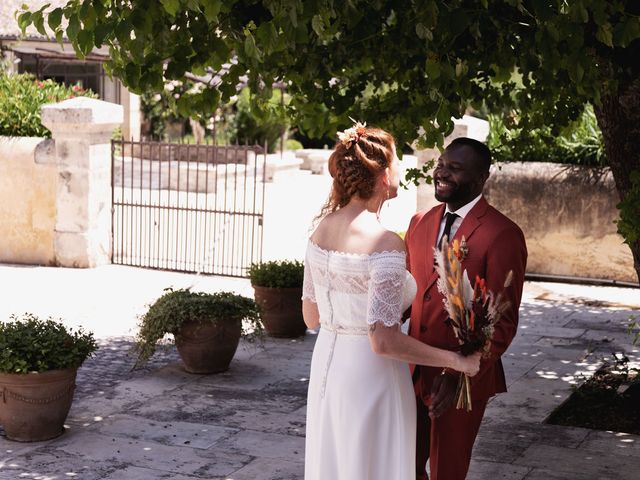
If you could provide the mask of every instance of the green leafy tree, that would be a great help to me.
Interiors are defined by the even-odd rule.
[[[88,54],[94,46],[108,45],[111,54],[106,68],[135,91],[161,90],[165,80],[182,79],[187,71],[202,76],[208,67],[220,73],[202,92],[180,98],[186,110],[209,111],[236,94],[236,86],[245,75],[249,86],[266,103],[271,97],[271,86],[277,81],[286,82],[297,124],[309,136],[320,136],[348,123],[348,115],[392,130],[401,143],[414,140],[423,126],[422,144],[439,144],[453,127],[451,116],[460,117],[467,107],[487,106],[490,111],[518,109],[523,129],[548,124],[557,134],[562,126],[578,118],[586,102],[593,104],[603,136],[607,158],[621,199],[619,227],[633,251],[635,267],[640,279],[640,242],[636,219],[640,217],[640,179],[640,153],[635,143],[640,125],[640,3],[622,0],[351,0],[343,3],[330,0],[146,0],[69,0],[65,7],[22,12],[17,19],[23,28],[31,24],[44,33],[46,22],[59,40],[65,33],[80,56]]]

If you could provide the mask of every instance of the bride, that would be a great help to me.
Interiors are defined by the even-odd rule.
[[[399,166],[393,137],[387,132],[357,123],[354,127],[338,134],[340,139],[329,160],[329,171],[333,179],[331,194],[320,215],[322,219],[311,237],[307,247],[303,293],[303,315],[309,329],[321,326],[312,357],[307,409],[305,480],[415,480],[416,405],[408,363],[449,368],[475,376],[479,368],[480,354],[468,357],[424,344],[401,332],[402,314],[410,305],[416,293],[415,279],[407,272],[404,243],[398,235],[385,229],[379,222],[378,215],[384,201],[397,195],[399,184]]]

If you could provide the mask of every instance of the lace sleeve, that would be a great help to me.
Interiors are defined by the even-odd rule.
[[[302,300],[307,299],[315,303],[316,303],[315,291],[311,269],[311,264],[309,252],[307,251],[306,257],[304,263],[304,274],[303,283]]]
[[[404,254],[396,252],[392,255],[384,255],[373,258],[370,265],[370,277],[368,291],[367,321],[369,325],[379,322],[388,327],[401,324],[403,292],[404,284],[406,277],[406,262]]]

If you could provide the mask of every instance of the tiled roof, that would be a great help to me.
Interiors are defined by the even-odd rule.
[[[21,32],[14,14],[16,10],[20,10],[23,4],[28,5],[29,9],[33,11],[38,9],[42,6],[47,3],[51,5],[48,10],[68,4],[68,0],[0,0],[0,38],[20,38]],[[27,29],[27,38],[36,39],[43,39],[47,38],[38,33],[32,26]]]

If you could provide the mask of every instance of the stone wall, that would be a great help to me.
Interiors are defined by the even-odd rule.
[[[485,187],[485,194],[489,202],[517,223],[522,229],[526,238],[529,254],[527,273],[558,275],[620,281],[638,283],[630,250],[616,230],[615,220],[619,217],[616,206],[619,201],[612,175],[607,171],[598,176],[588,168],[548,163],[508,163],[492,167],[491,175]],[[434,198],[433,185],[420,186],[418,209],[430,208],[438,203]]]
[[[42,122],[52,133],[52,139],[0,137],[0,221],[3,229],[0,238],[0,262],[13,263],[55,265],[70,267],[90,267],[111,262],[111,149],[110,140],[113,130],[122,123],[122,106],[84,97],[78,97],[55,104],[45,105],[42,109]]]
[[[2,226],[2,235],[0,235],[0,262],[5,263],[50,265],[55,262],[54,243],[54,230],[56,218],[56,204],[57,172],[54,164],[40,162],[51,153],[51,141],[32,137],[0,137],[0,222]]]

